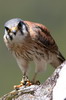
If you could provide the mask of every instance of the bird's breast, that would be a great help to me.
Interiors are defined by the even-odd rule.
[[[22,58],[29,61],[36,59],[40,61],[41,59],[42,57],[42,59],[47,60],[48,58],[48,54],[46,50],[45,51],[44,47],[40,47],[40,45],[37,45],[36,43],[32,43],[26,44],[28,43],[24,44],[20,44],[16,45],[18,44],[14,44],[10,47],[13,54],[18,58]]]

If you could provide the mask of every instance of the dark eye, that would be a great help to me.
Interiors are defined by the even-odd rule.
[[[7,27],[4,28],[6,29],[9,34],[10,30],[8,27]]]

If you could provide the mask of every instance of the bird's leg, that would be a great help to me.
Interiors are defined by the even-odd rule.
[[[39,72],[35,72],[34,76],[32,80],[32,83],[35,84],[39,85],[41,83],[38,81],[36,81],[36,77],[38,73]]]
[[[26,85],[27,81],[28,83],[29,81],[28,77],[25,73],[22,78],[21,84]]]
[[[26,80],[24,79],[26,79],[24,75],[21,82],[20,83],[22,84],[16,85],[15,84],[14,89],[19,90],[19,88],[23,86],[26,82]]]
[[[27,73],[24,73],[22,79],[21,84],[24,86],[28,86],[32,85],[32,84],[28,78],[29,77],[25,74]]]
[[[20,87],[25,86],[26,87],[27,86],[31,86],[32,84],[28,78],[28,76],[24,75],[23,74],[22,80],[20,85],[16,85],[15,84],[14,89],[19,90]]]
[[[40,83],[41,82],[37,81],[36,80],[37,73],[36,72],[31,82],[30,79],[29,81],[27,74],[26,76],[25,72],[22,78],[21,84],[20,85],[16,85],[15,84],[14,89],[19,90],[20,87],[24,86],[27,87],[25,86],[30,86],[34,84],[39,85]]]
[[[37,73],[35,73],[33,78],[32,81],[34,84],[36,80]]]

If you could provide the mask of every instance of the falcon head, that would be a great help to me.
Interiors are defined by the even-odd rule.
[[[24,21],[19,18],[14,18],[16,19],[12,19],[6,22],[4,26],[5,28],[4,41],[7,42],[11,43],[15,42],[19,42],[23,40],[25,40],[23,39],[27,36],[28,32],[27,26],[24,22]]]

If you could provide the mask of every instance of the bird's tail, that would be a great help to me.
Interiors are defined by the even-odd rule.
[[[65,59],[60,52],[59,52],[58,56],[57,56],[60,62],[62,63],[66,60]]]
[[[65,59],[60,52],[54,57],[54,58],[52,62],[51,61],[51,65],[55,67],[56,68],[65,61]]]

